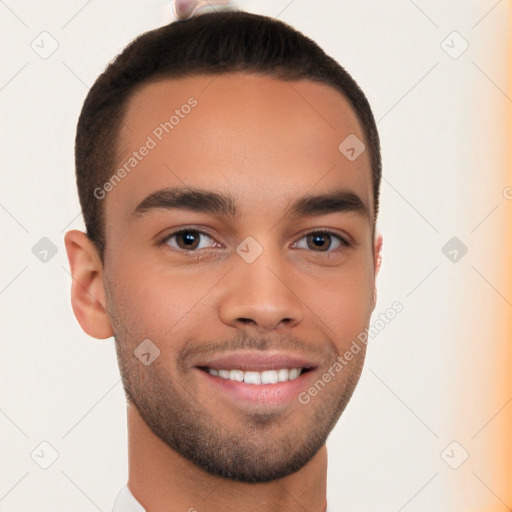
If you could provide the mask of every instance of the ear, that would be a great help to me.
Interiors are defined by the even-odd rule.
[[[77,230],[71,230],[66,233],[64,239],[72,276],[71,301],[74,314],[84,332],[97,339],[105,339],[114,335],[109,315],[106,309],[106,301],[103,283],[103,266],[96,247],[86,234]]]
[[[379,272],[381,266],[382,260],[382,253],[383,239],[382,234],[378,233],[375,240],[374,251],[373,249],[374,258],[375,278]],[[372,303],[372,312],[376,306],[377,298],[377,292],[376,283],[374,283]]]

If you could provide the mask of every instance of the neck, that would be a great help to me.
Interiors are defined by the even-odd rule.
[[[325,444],[308,463],[296,472],[278,480],[262,483],[244,483],[226,479],[207,473],[180,455],[166,444],[149,429],[134,406],[128,402],[128,444],[129,472],[128,487],[134,496],[148,512],[180,512],[184,511],[217,512],[229,510],[248,512],[257,509],[273,512],[307,511],[316,512],[324,512],[326,507],[327,452]]]

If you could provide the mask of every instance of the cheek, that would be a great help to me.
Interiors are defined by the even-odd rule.
[[[125,326],[132,338],[162,340],[176,336],[180,329],[194,321],[201,298],[211,287],[210,279],[197,279],[197,276],[189,276],[174,272],[170,273],[168,268],[164,268],[146,258],[142,261],[138,257],[130,258],[125,256],[111,273],[109,278],[114,312],[119,318],[119,322]]]
[[[340,340],[344,343],[349,342],[368,326],[370,315],[370,295],[366,290],[348,288],[341,290],[324,291],[319,317],[336,335],[336,339]]]
[[[310,298],[317,297],[310,306],[324,324],[329,327],[328,333],[335,336],[339,350],[345,350],[358,335],[368,327],[372,311],[373,281],[373,273],[372,268],[361,264],[353,267],[340,275],[324,281],[320,287],[310,289]]]

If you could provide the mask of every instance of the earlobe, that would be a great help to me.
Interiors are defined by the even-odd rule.
[[[114,335],[111,323],[110,316],[106,309],[106,300],[103,282],[103,266],[95,245],[84,233],[78,230],[70,230],[64,237],[72,277],[71,298],[72,308],[76,318],[84,332],[97,339],[106,339]]]

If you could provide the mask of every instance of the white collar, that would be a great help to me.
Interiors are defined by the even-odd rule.
[[[135,498],[132,494],[127,486],[124,486],[119,492],[116,498],[114,503],[112,512],[146,512],[142,506]]]
[[[116,498],[114,503],[112,512],[146,512],[142,506],[135,498],[132,494],[127,486],[124,486],[119,492]],[[327,507],[325,512],[329,512]]]

